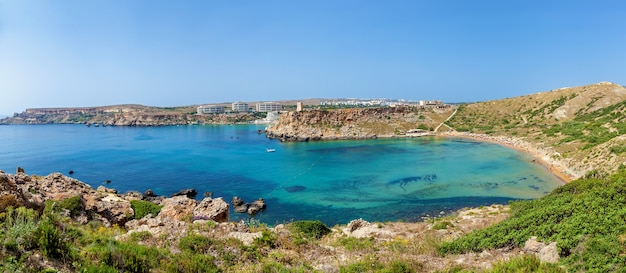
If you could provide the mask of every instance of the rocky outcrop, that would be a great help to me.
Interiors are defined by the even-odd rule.
[[[0,119],[0,124],[81,124],[94,125],[94,127],[105,126],[157,126],[180,125],[205,124],[223,124],[244,123],[251,122],[259,118],[252,113],[236,113],[222,114],[200,115],[195,114],[196,108],[191,106],[170,108],[151,107],[139,105],[116,105],[112,106],[69,108],[36,108],[28,109],[21,113],[17,113],[12,117]]]
[[[214,198],[206,197],[194,208],[193,213],[194,217],[200,217],[207,218],[204,220],[212,220],[216,222],[227,222],[229,219],[229,207],[227,203],[221,198]]]
[[[382,137],[405,136],[407,131],[420,127],[425,128],[434,128],[438,123],[438,112],[451,113],[451,108],[433,109],[427,109],[419,107],[402,106],[402,107],[368,108],[363,108],[328,110],[311,110],[281,114],[278,122],[266,130],[267,137],[277,138],[283,141],[300,141],[342,139],[364,139]]]
[[[179,195],[169,198],[159,197],[148,191],[144,194],[132,191],[121,195],[115,190],[101,186],[95,189],[76,179],[65,176],[60,173],[53,173],[47,176],[30,176],[21,169],[16,174],[12,175],[0,171],[0,213],[8,206],[26,206],[42,210],[47,200],[60,201],[71,197],[80,196],[85,210],[74,215],[80,223],[85,223],[91,220],[98,220],[108,226],[115,224],[123,226],[128,220],[133,218],[134,214],[130,201],[135,200],[147,200],[163,206],[157,220],[152,220],[151,225],[164,226],[160,223],[182,221],[198,216],[206,220],[212,220],[218,222],[227,222],[229,218],[229,206],[222,198],[213,198],[207,197],[200,202],[188,196],[195,196],[195,190],[182,190]]]
[[[234,207],[235,212],[240,213],[246,213],[246,212],[250,215],[254,215],[258,213],[266,208],[266,203],[264,199],[260,198],[254,201],[250,204],[251,203],[245,203],[244,200],[236,196],[234,196],[231,201]]]
[[[530,239],[525,242],[523,249],[526,253],[533,254],[537,256],[542,262],[557,263],[559,259],[559,254],[556,242],[552,242],[548,244],[543,243],[538,241],[536,236],[532,236]]]

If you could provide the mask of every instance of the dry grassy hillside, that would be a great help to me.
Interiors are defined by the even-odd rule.
[[[554,160],[562,160],[572,169],[579,173],[596,172],[600,174],[612,173],[626,161],[626,88],[616,84],[603,82],[591,85],[553,90],[514,98],[463,105],[459,109],[457,113],[447,124],[458,131],[463,131],[517,137],[534,144],[540,148],[550,150]]]

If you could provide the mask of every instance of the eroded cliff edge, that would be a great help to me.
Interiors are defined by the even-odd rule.
[[[417,129],[432,131],[455,111],[455,107],[449,106],[438,108],[429,108],[418,106],[401,106],[399,107],[340,109],[326,110],[321,109],[289,112],[281,114],[278,122],[266,129],[267,136],[271,138],[277,138],[283,141],[335,140],[336,139],[365,139],[383,137],[397,137],[406,136],[409,131]]]

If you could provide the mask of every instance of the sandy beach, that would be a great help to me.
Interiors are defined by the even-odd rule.
[[[459,137],[494,143],[526,153],[530,155],[535,159],[537,163],[541,164],[552,173],[562,180],[565,184],[580,177],[572,171],[566,166],[560,162],[552,159],[549,152],[538,148],[534,145],[520,139],[512,137],[500,136],[495,136],[463,132],[447,132],[443,133],[438,133],[437,136],[452,137]]]

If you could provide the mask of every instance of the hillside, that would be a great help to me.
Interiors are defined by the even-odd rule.
[[[446,124],[458,131],[519,138],[545,151],[553,160],[561,161],[575,172],[581,174],[592,171],[605,175],[613,172],[626,161],[626,101],[626,88],[616,84],[604,82],[585,86],[565,88],[513,98],[462,105],[457,112]]]
[[[278,122],[267,129],[267,137],[278,138],[284,141],[298,141],[344,139],[359,139],[383,137],[404,137],[411,129],[433,130],[454,112],[454,107],[430,108],[415,106],[397,106],[399,107],[342,109],[326,110],[309,110],[298,112],[292,112],[281,114]]]

